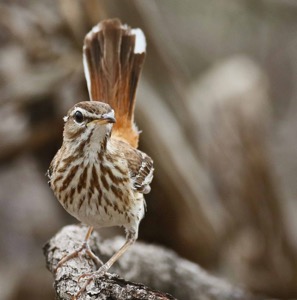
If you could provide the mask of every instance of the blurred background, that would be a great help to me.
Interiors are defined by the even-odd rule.
[[[148,53],[138,92],[136,118],[139,128],[143,130],[140,147],[154,159],[156,170],[151,192],[147,197],[148,211],[140,227],[140,239],[149,243],[160,244],[175,250],[178,254],[199,264],[210,272],[250,291],[284,299],[297,297],[297,91],[295,85],[297,78],[297,0],[165,0],[159,1],[123,0],[119,1],[79,0],[0,0],[0,7],[0,281],[0,299],[16,300],[53,299],[52,276],[45,268],[42,245],[64,225],[77,222],[64,211],[48,187],[45,173],[51,160],[61,144],[63,123],[62,118],[74,103],[88,99],[81,58],[84,35],[99,21],[109,17],[118,17],[130,26],[142,28],[147,37]]]

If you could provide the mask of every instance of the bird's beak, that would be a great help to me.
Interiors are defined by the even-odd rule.
[[[111,113],[103,114],[100,119],[93,120],[87,124],[93,123],[97,123],[95,124],[101,125],[111,123],[115,123],[116,121],[115,116],[114,118],[114,114],[113,112]]]

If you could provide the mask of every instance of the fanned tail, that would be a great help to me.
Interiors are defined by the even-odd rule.
[[[134,115],[135,97],[137,86],[141,72],[145,57],[145,51],[146,45],[144,33],[139,29],[132,29],[126,25],[122,25],[119,19],[109,19],[101,22],[92,29],[85,37],[83,49],[83,58],[84,70],[88,88],[90,99],[94,101],[99,101],[107,103],[115,110],[116,122],[113,128],[112,135],[126,141],[132,146],[136,148],[138,144],[139,133],[134,123]]]

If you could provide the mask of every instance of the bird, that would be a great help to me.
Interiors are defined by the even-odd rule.
[[[145,213],[146,205],[144,194],[149,193],[154,170],[153,161],[147,154],[137,149],[140,132],[134,122],[134,112],[137,87],[146,55],[146,42],[145,37],[141,29],[133,29],[123,23],[118,19],[106,19],[93,27],[89,33],[85,36],[83,48],[83,66],[90,100],[79,102],[72,107],[64,118],[63,140],[62,145],[51,162],[48,172],[49,184],[54,194],[65,210],[89,228],[83,244],[81,248],[65,257],[58,264],[56,270],[84,249],[95,261],[100,266],[93,276],[102,276],[138,238],[139,225]],[[110,227],[119,225],[125,229],[126,237],[124,245],[104,264],[89,248],[88,240],[94,228]]]

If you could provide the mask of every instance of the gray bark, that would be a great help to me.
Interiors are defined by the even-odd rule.
[[[81,294],[80,299],[176,299],[196,299],[211,300],[253,299],[255,298],[244,291],[208,274],[197,265],[179,257],[173,252],[165,248],[136,242],[114,266],[109,273],[89,284],[85,292]],[[83,253],[79,256],[68,261],[55,273],[53,271],[61,258],[77,249],[81,246],[88,228],[76,225],[65,227],[50,240],[44,247],[44,253],[46,258],[47,268],[54,274],[54,285],[57,299],[69,299],[78,292],[84,281],[82,280],[78,283],[79,276],[96,270],[96,265],[88,256]],[[102,240],[98,233],[94,232],[90,239],[90,246],[93,252],[105,262],[124,242],[124,238],[118,237],[106,240]],[[160,292],[155,290],[161,290],[166,292]]]

